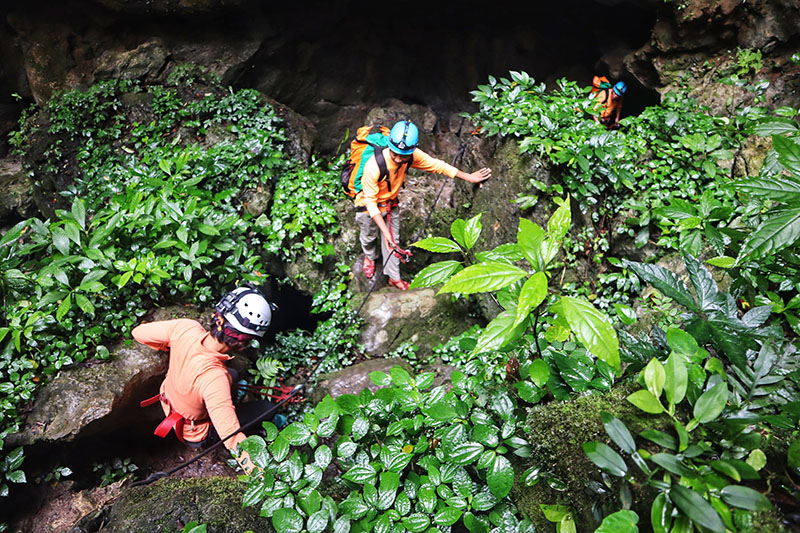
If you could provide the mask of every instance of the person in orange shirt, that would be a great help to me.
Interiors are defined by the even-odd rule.
[[[599,115],[593,115],[594,120],[605,125],[610,129],[615,128],[619,125],[619,119],[627,87],[624,81],[619,81],[610,89],[607,88],[597,91],[594,97],[596,101],[592,109],[601,111]]]
[[[231,388],[234,378],[225,363],[233,358],[227,352],[244,349],[254,337],[262,337],[270,325],[274,305],[268,302],[256,287],[248,284],[234,290],[223,297],[215,307],[210,332],[198,322],[190,319],[177,319],[141,324],[132,330],[133,337],[139,342],[157,350],[170,350],[168,372],[161,386],[159,395],[143,402],[143,406],[159,401],[166,417],[154,433],[164,438],[173,428],[179,440],[196,449],[207,441],[231,435],[241,427],[231,395]],[[272,404],[265,400],[245,403],[239,413],[247,411],[249,415],[243,422],[249,422],[267,411]],[[223,444],[235,454],[238,446],[246,437],[241,433],[237,433]],[[237,461],[248,474],[254,467],[245,452],[238,454]],[[277,423],[282,415],[274,415]]]
[[[375,261],[379,256],[378,240],[380,235],[380,254],[386,263],[385,272],[389,277],[389,285],[401,290],[407,290],[409,284],[401,279],[399,269],[399,258],[391,251],[396,250],[400,227],[400,212],[397,199],[409,167],[462,179],[471,183],[480,183],[491,177],[491,169],[485,168],[468,174],[445,162],[431,156],[418,148],[419,132],[417,126],[408,120],[398,121],[391,129],[388,140],[388,146],[381,151],[389,174],[387,179],[379,180],[381,171],[374,155],[366,162],[361,180],[362,189],[355,197],[356,221],[360,228],[360,241],[365,257],[363,263],[363,273],[368,278],[372,278],[375,271]]]

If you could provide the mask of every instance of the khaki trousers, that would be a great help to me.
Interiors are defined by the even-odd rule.
[[[378,272],[381,265],[389,259],[382,272],[387,275],[392,279],[400,279],[399,262],[399,258],[386,248],[381,231],[366,211],[356,213],[356,221],[360,228],[360,241],[364,254],[370,259],[376,261],[376,272]],[[399,244],[398,241],[400,226],[400,211],[397,207],[391,210],[391,231],[395,242]],[[381,261],[378,254],[379,246],[383,260]],[[382,213],[385,223],[387,220],[386,213]]]

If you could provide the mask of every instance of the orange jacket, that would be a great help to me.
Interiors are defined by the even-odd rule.
[[[142,324],[132,330],[133,337],[139,342],[157,350],[170,350],[168,373],[160,389],[175,411],[186,419],[183,428],[183,437],[188,442],[200,442],[207,437],[211,424],[213,424],[221,438],[228,436],[240,427],[234,408],[230,390],[232,379],[225,364],[232,357],[224,353],[229,348],[216,340],[196,320],[176,319]],[[245,437],[242,433],[238,433],[223,443],[233,451]],[[161,401],[165,415],[170,414],[170,404]]]
[[[616,98],[612,97],[613,89],[606,89],[598,92],[594,97],[596,101],[592,109],[599,109],[601,118],[606,119],[612,116],[615,111],[622,106],[623,100],[621,96]]]
[[[399,166],[394,163],[390,155],[390,148],[384,148],[383,153],[389,175],[388,179],[378,182],[380,171],[376,160],[374,156],[369,159],[365,165],[362,177],[362,191],[355,196],[355,206],[365,206],[371,218],[386,209],[378,206],[377,204],[396,199],[405,180],[408,165],[404,164]],[[457,168],[431,156],[418,148],[414,150],[412,167],[428,172],[444,174],[454,179],[458,171]]]

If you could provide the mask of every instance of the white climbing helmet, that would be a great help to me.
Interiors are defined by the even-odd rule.
[[[272,312],[276,307],[268,301],[253,285],[248,284],[245,286],[239,287],[225,295],[217,304],[215,309],[222,318],[229,323],[232,328],[241,333],[262,337],[270,325]]]

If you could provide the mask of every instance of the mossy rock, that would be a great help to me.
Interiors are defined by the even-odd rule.
[[[152,485],[133,488],[124,492],[114,504],[108,516],[108,521],[102,530],[110,533],[135,531],[168,532],[180,531],[181,525],[193,522],[207,525],[208,533],[217,533],[250,531],[273,532],[269,519],[260,517],[258,507],[242,507],[242,500],[247,486],[232,478],[203,478],[198,479],[164,479]]]
[[[581,396],[566,402],[552,402],[537,406],[529,410],[526,428],[528,440],[535,449],[530,461],[564,484],[565,490],[555,490],[544,478],[531,488],[519,484],[515,485],[513,495],[519,510],[533,521],[537,531],[555,531],[555,524],[547,521],[538,504],[556,504],[572,506],[575,510],[575,519],[579,531],[593,531],[597,526],[591,508],[601,498],[589,486],[591,481],[602,482],[600,469],[588,459],[582,448],[583,443],[591,441],[604,442],[616,448],[609,438],[603,426],[600,416],[603,411],[618,417],[634,435],[646,429],[669,431],[672,427],[671,419],[665,415],[648,415],[626,401],[626,397],[639,387],[632,383],[618,384],[610,392]],[[643,494],[644,488],[633,490],[634,509],[642,516],[649,516],[649,503],[654,495]],[[619,494],[618,479],[611,479],[612,487],[606,494]],[[637,508],[636,502],[646,502],[646,506],[641,509]],[[638,470],[632,467],[630,473],[636,476]]]

